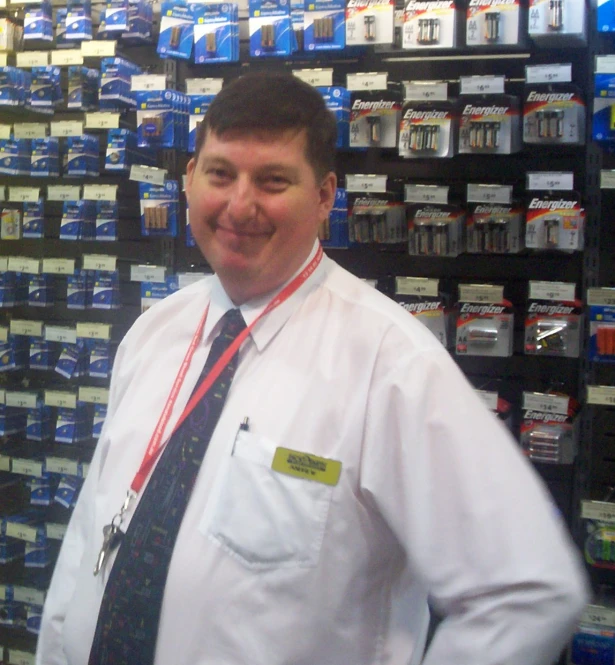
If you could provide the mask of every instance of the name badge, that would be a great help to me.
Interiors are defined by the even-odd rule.
[[[319,457],[306,453],[279,447],[276,450],[271,466],[272,470],[299,478],[313,481],[332,486],[337,485],[341,473],[342,463],[339,461]]]

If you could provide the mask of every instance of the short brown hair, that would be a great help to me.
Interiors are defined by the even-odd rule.
[[[337,128],[334,116],[327,108],[322,95],[311,86],[292,75],[281,73],[249,73],[234,80],[223,88],[213,100],[198,130],[194,156],[197,160],[209,131],[221,136],[230,131],[236,131],[248,133],[269,132],[275,133],[293,129],[306,130],[307,136],[306,158],[312,167],[316,176],[320,180],[335,167],[335,150],[337,135]]]

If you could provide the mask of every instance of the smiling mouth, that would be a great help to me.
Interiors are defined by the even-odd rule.
[[[253,238],[257,238],[268,237],[272,233],[263,231],[258,232],[254,231],[240,231],[222,226],[217,224],[214,230],[219,231],[233,235],[237,237]]]

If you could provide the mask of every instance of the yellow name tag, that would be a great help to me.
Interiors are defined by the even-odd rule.
[[[319,457],[306,453],[278,447],[274,456],[271,468],[275,471],[296,477],[317,482],[328,485],[333,486],[337,485],[341,473],[342,463],[339,461]]]

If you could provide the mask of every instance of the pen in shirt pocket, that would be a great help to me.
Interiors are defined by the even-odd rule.
[[[249,419],[246,415],[241,423],[237,431],[233,444],[232,448],[231,455],[234,455],[236,443],[238,438],[241,431],[249,431]]]

